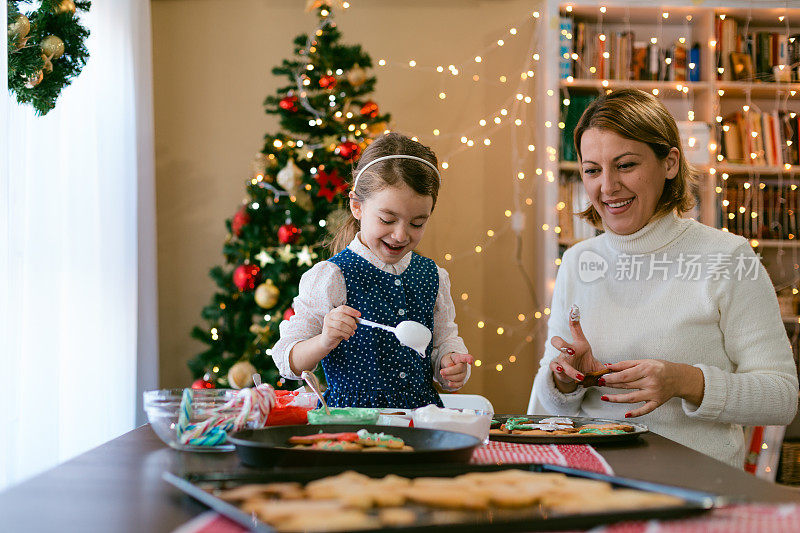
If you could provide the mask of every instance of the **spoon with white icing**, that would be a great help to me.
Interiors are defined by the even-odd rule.
[[[389,326],[364,319],[358,317],[357,321],[361,324],[386,330],[394,333],[400,343],[416,351],[420,356],[425,357],[425,351],[432,338],[432,333],[427,327],[420,323],[415,321],[402,321],[395,327]]]
[[[329,415],[331,414],[326,402],[321,392],[321,387],[318,379],[314,373],[308,371],[304,371],[300,374],[302,378],[317,396],[325,410],[326,414]]]

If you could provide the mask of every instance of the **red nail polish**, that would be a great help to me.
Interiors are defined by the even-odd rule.
[[[563,368],[561,366],[557,366],[556,368],[558,372],[563,372]]]
[[[604,386],[606,382],[605,379],[601,378],[598,380],[598,384],[601,386]]]
[[[609,401],[609,400],[608,396],[604,395],[602,397],[601,395],[601,400],[604,401]]]
[[[631,414],[630,413],[626,413],[625,416],[625,418],[630,418],[631,416]]]
[[[605,363],[604,366],[608,366],[607,367],[612,365],[612,363]]]
[[[566,348],[566,353],[568,353],[570,355],[574,355],[575,353],[574,349],[570,348]]]
[[[578,375],[577,373],[577,378],[579,381],[583,381],[585,378],[585,376],[579,373]]]

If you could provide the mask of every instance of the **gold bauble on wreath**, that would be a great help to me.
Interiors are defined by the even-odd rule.
[[[268,280],[260,285],[256,288],[254,295],[255,301],[261,308],[269,309],[273,307],[277,304],[280,292],[280,291],[271,280]]]
[[[255,367],[248,361],[239,361],[230,368],[227,375],[228,381],[231,387],[235,389],[240,389],[251,386],[253,383],[253,375],[257,372]]]
[[[65,48],[63,40],[54,35],[49,35],[43,39],[40,46],[45,55],[52,59],[58,59],[64,54]]]
[[[30,22],[28,18],[24,15],[20,14],[15,21],[8,25],[8,36],[11,37],[15,36],[18,38],[23,38],[29,34],[30,30]]]
[[[16,51],[25,46],[29,38],[30,27],[30,20],[24,15],[19,15],[15,21],[8,25],[8,37],[13,39],[12,45]]]
[[[60,14],[64,13],[68,13],[75,14],[76,10],[76,6],[73,0],[63,0],[55,7],[55,13]]]

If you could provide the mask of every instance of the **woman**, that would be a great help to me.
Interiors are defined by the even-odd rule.
[[[574,132],[583,183],[592,204],[580,215],[605,231],[602,235],[577,244],[564,254],[555,285],[549,327],[549,339],[534,384],[530,412],[622,419],[632,418],[660,434],[741,469],[745,453],[742,425],[781,425],[791,423],[797,409],[798,382],[791,349],[768,274],[745,239],[678,216],[694,206],[691,171],[683,155],[676,122],[657,98],[640,90],[617,90],[598,99],[585,111]],[[580,386],[587,373],[605,369],[612,371],[602,376],[596,386]]]

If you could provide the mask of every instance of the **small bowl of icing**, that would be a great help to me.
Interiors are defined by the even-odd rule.
[[[324,408],[318,408],[308,412],[308,424],[375,424],[379,417],[380,413],[378,409],[372,408],[366,408],[346,407],[344,408],[329,408],[330,414],[328,414]]]
[[[440,408],[432,404],[414,410],[412,414],[413,423],[415,428],[423,428],[444,430],[468,434],[479,438],[484,444],[488,443],[490,426],[493,413],[487,411],[466,409]]]

